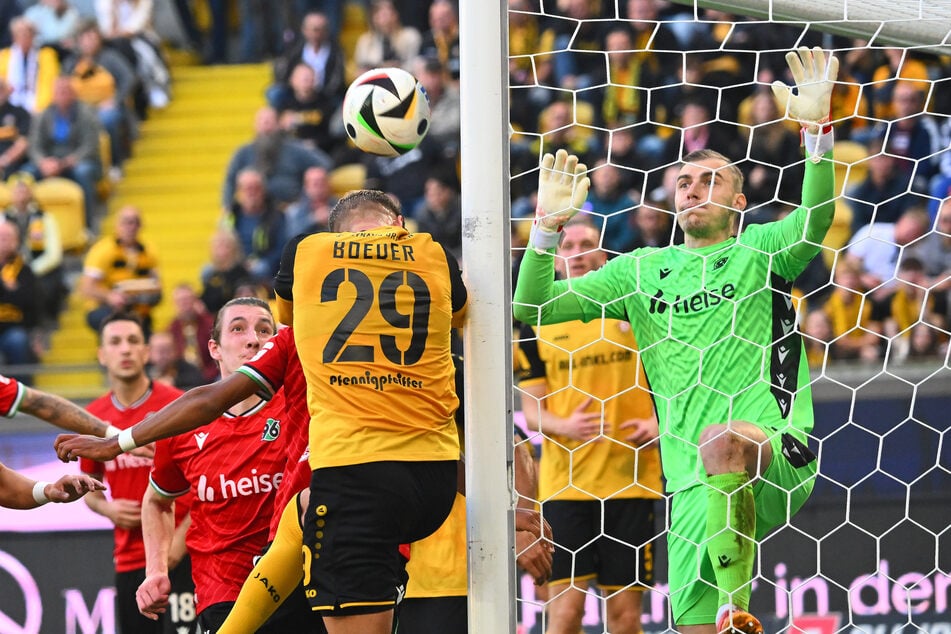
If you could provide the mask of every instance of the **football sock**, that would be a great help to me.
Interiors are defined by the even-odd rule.
[[[752,487],[746,472],[709,475],[707,481],[710,486],[707,508],[707,552],[713,568],[719,592],[719,605],[732,604],[744,610],[748,609],[755,552],[755,508]]]
[[[216,634],[234,634],[254,632],[274,613],[288,595],[296,589],[303,576],[302,533],[297,495],[288,504],[283,511],[275,537],[269,549],[258,561],[248,576],[228,617]]]

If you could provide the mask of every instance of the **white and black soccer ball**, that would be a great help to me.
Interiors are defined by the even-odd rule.
[[[379,68],[366,71],[351,83],[345,95],[342,112],[346,133],[359,149],[369,153],[384,156],[398,156],[410,151],[422,141],[429,129],[431,112],[428,97],[424,89],[412,74],[399,68]]]

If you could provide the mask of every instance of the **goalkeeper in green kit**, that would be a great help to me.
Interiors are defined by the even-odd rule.
[[[672,499],[668,535],[670,600],[675,621],[681,634],[762,634],[762,624],[748,612],[756,543],[769,531],[787,522],[809,497],[818,463],[806,443],[814,421],[807,363],[796,324],[791,295],[793,281],[817,254],[834,215],[833,137],[827,114],[839,62],[819,49],[802,48],[786,55],[797,89],[777,83],[772,87],[785,113],[801,122],[807,156],[801,206],[779,222],[748,226],[737,236],[738,217],[746,205],[742,173],[725,157],[710,149],[687,154],[676,182],[676,215],[686,239],[683,245],[639,249],[611,260],[601,269],[568,281],[554,281],[553,254],[562,227],[584,203],[589,183],[585,166],[562,150],[541,160],[536,221],[519,273],[514,302],[514,317],[531,325],[606,318],[630,321],[636,336],[659,419],[663,470]]]

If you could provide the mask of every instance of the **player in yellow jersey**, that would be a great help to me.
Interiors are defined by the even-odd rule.
[[[301,236],[287,244],[275,285],[281,322],[293,324],[297,347],[306,378],[310,417],[310,462],[314,472],[303,534],[305,548],[304,583],[312,609],[323,618],[329,633],[387,634],[392,628],[393,610],[405,590],[405,570],[397,545],[417,541],[434,532],[448,516],[455,497],[459,443],[453,415],[458,405],[450,347],[451,328],[462,324],[467,296],[456,260],[427,234],[411,234],[404,228],[400,207],[382,192],[361,189],[342,198],[331,213],[329,232]]]
[[[607,628],[615,634],[638,634],[641,630],[642,591],[653,582],[654,503],[662,492],[658,446],[658,425],[630,324],[614,319],[598,319],[587,322],[575,321],[535,327],[525,325],[520,332],[518,377],[524,415],[530,430],[543,432],[538,495],[557,541],[548,596],[546,633],[576,634],[581,628],[587,585],[597,585],[606,597]],[[574,279],[605,265],[607,254],[599,248],[600,233],[587,216],[578,216],[565,226],[555,263],[561,278]]]

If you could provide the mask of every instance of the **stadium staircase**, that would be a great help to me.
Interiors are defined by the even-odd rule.
[[[125,205],[137,205],[143,212],[143,238],[157,249],[164,292],[163,302],[155,309],[154,322],[156,330],[166,327],[173,315],[171,292],[176,284],[188,281],[197,287],[201,267],[209,258],[209,241],[220,215],[220,195],[227,163],[236,147],[252,138],[254,111],[264,104],[264,90],[271,79],[270,64],[197,66],[186,56],[172,56],[173,98],[167,109],[152,112],[142,124],[131,157],[125,164],[122,180],[114,185],[101,226],[104,233],[113,230],[115,211]],[[96,360],[96,337],[86,324],[84,303],[75,290],[76,271],[70,277],[74,284],[58,330],[51,335],[49,350],[43,358],[44,371],[36,374],[36,386],[81,401],[101,395],[105,382]]]

